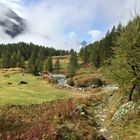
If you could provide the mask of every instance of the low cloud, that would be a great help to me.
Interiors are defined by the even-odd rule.
[[[69,40],[68,44],[69,48],[76,48],[76,50],[79,50],[81,46],[81,44],[78,40],[78,37],[76,33],[75,32],[71,32],[70,34],[69,32],[68,40]]]
[[[89,32],[88,30],[88,35],[92,36],[91,37],[91,38],[90,42],[94,42],[101,39],[104,35],[101,31],[97,30],[90,30]]]
[[[17,13],[28,21],[28,31],[23,35],[19,36],[13,40],[6,38],[4,42],[8,41],[13,42],[23,41],[27,42],[31,42],[42,45],[49,46],[61,49],[67,49],[74,48],[75,50],[79,50],[80,46],[79,47],[80,42],[89,36],[92,37],[87,42],[93,42],[102,38],[107,30],[112,28],[113,24],[117,25],[120,21],[125,25],[131,17],[130,16],[130,9],[134,14],[135,4],[134,0],[108,0],[104,1],[100,0],[69,0],[71,1],[65,0],[37,0],[32,1],[24,0],[24,4],[22,0],[1,0],[1,2],[9,7]],[[140,10],[140,1],[137,0],[137,11]],[[97,18],[101,22],[96,23]],[[105,26],[103,29],[99,29],[104,25]],[[2,41],[5,35],[0,40]]]

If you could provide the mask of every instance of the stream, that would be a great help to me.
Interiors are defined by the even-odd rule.
[[[105,140],[111,140],[112,138],[112,136],[109,136],[107,128],[104,126],[104,122],[106,118],[106,113],[105,113],[107,109],[105,104],[104,103],[100,103],[96,106],[95,107],[95,117],[97,121],[98,127],[97,129],[103,138],[100,139]],[[57,80],[58,84],[59,85],[65,87],[72,87],[67,84],[67,79],[65,75],[61,74],[50,74],[50,75],[53,79]],[[102,91],[101,93],[99,93],[100,95],[103,91],[105,93],[112,93],[117,90],[119,89],[118,85],[113,84],[109,84],[107,85],[102,87]],[[77,89],[79,89],[78,87]]]
[[[59,85],[65,87],[70,87],[67,83],[67,79],[65,75],[61,74],[54,74],[50,73],[50,76],[55,80],[57,80],[58,84]]]
[[[72,86],[68,85],[66,75],[62,74],[55,74],[49,73],[50,76],[55,80],[57,80],[58,84],[59,85],[65,87],[70,87]],[[118,90],[118,85],[114,84],[109,84],[104,86],[103,84],[102,90],[106,92],[111,92],[117,90]],[[76,87],[74,88],[78,88],[80,87]]]

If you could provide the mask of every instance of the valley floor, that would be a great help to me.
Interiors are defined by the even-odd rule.
[[[0,85],[0,105],[12,104],[17,105],[25,105],[36,104],[40,104],[44,102],[51,101],[59,99],[71,98],[81,96],[83,95],[75,91],[75,92],[68,90],[55,88],[49,84],[47,83],[39,77],[36,77],[30,74],[25,73],[20,71],[21,70],[10,69],[6,69],[8,70],[0,70],[0,80],[1,78]]]
[[[29,74],[12,69],[7,70],[0,70],[0,77],[1,80],[0,85],[0,140],[14,140],[18,139],[23,140],[129,140],[139,140],[140,136],[140,116],[139,118],[140,110],[140,102],[133,103],[133,102],[129,105],[137,104],[135,105],[139,108],[135,111],[134,108],[128,112],[119,120],[113,120],[114,114],[124,105],[128,102],[125,97],[123,98],[121,91],[117,90],[113,87],[109,87],[99,88],[95,90],[90,91],[91,93],[80,91],[72,89],[72,90],[60,88],[51,85],[46,83],[46,81],[40,79],[40,77],[35,77]]]

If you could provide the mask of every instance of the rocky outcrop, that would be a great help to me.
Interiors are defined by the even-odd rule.
[[[118,121],[123,119],[127,116],[127,112],[128,114],[131,110],[132,111],[140,110],[140,103],[131,101],[132,102],[129,102],[120,107],[118,111],[116,112],[112,118],[112,121]]]

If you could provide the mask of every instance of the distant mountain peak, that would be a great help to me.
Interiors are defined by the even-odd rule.
[[[15,13],[15,12],[11,10],[11,9],[0,3],[0,27],[4,32],[6,34],[12,38],[13,38],[25,32],[27,28],[26,23],[26,21]]]

